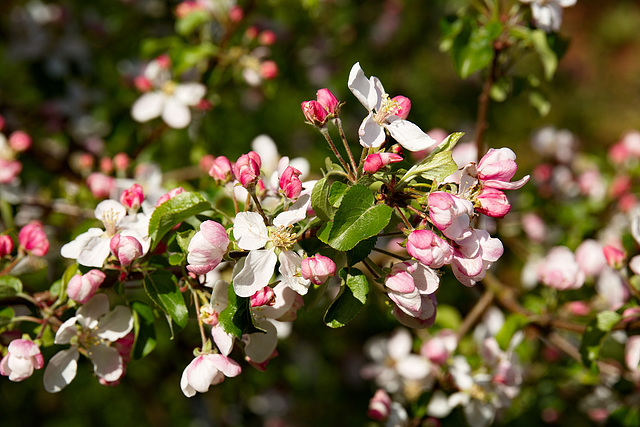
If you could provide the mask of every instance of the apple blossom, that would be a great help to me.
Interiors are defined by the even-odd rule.
[[[480,193],[476,197],[476,201],[480,204],[476,208],[477,211],[494,218],[503,218],[510,211],[511,206],[504,192],[488,187],[482,189]]]
[[[3,234],[1,235],[0,236],[0,258],[4,257],[11,254],[14,248],[13,241],[9,235]]]
[[[524,3],[531,3],[534,25],[547,33],[559,31],[562,22],[563,8],[569,7],[576,4],[577,0],[519,0]]]
[[[592,239],[585,239],[578,247],[575,252],[575,258],[579,268],[583,271],[586,276],[598,276],[607,265],[607,261],[604,254],[602,245],[598,242]]]
[[[58,392],[64,388],[75,378],[80,347],[93,364],[95,375],[108,382],[116,381],[120,379],[124,372],[124,364],[123,359],[118,350],[113,344],[119,339],[126,336],[133,328],[133,318],[130,308],[120,305],[109,311],[109,300],[105,294],[96,294],[85,304],[77,310],[76,315],[64,322],[57,331],[54,343],[59,344],[72,344],[69,349],[60,351],[50,359],[44,373],[44,385],[46,390],[51,393]]]
[[[220,224],[211,220],[207,220],[201,224],[200,229],[193,237],[189,243],[187,259],[187,270],[198,275],[205,274],[219,265],[229,245],[229,240],[225,228]]]
[[[253,151],[250,151],[249,153],[241,155],[234,165],[234,174],[235,176],[243,187],[248,189],[254,187],[259,179],[260,174],[261,160],[259,155]]]
[[[197,392],[204,393],[208,391],[211,385],[219,384],[227,377],[235,377],[241,373],[241,367],[233,360],[221,354],[201,354],[194,359],[184,370],[180,381],[180,386],[186,397],[193,397]]]
[[[311,257],[304,258],[301,263],[301,273],[303,278],[309,280],[316,285],[319,285],[325,282],[328,278],[336,275],[336,266],[334,260],[322,255],[317,254]]]
[[[364,172],[372,174],[376,172],[388,164],[400,162],[403,160],[403,157],[397,154],[393,153],[374,153],[367,156],[364,163],[363,168]]]
[[[105,198],[109,197],[111,193],[115,188],[115,179],[102,173],[95,172],[86,177],[86,182],[93,196],[98,199]]]
[[[134,184],[132,187],[125,190],[121,193],[120,198],[120,203],[124,206],[129,210],[134,212],[139,209],[144,199],[143,188],[138,184]]]
[[[106,277],[105,273],[97,269],[93,269],[84,274],[75,274],[69,281],[67,287],[67,293],[69,298],[81,304],[85,304],[92,297],[103,282]]]
[[[613,268],[621,268],[626,255],[624,251],[612,245],[606,245],[603,247],[603,251],[607,264]]]
[[[496,238],[492,238],[487,231],[478,229],[472,229],[470,235],[463,239],[457,240],[453,246],[452,271],[459,282],[466,286],[473,286],[486,276],[486,271],[504,254],[504,248],[501,241]]]
[[[426,266],[433,268],[440,268],[445,265],[451,263],[453,255],[451,246],[445,241],[429,230],[418,229],[411,232],[407,239],[406,247],[409,254]]]
[[[330,117],[338,114],[340,103],[333,93],[327,88],[322,88],[324,89],[320,89],[316,92],[317,102],[321,104],[327,112]]]
[[[305,101],[301,103],[301,107],[304,115],[308,123],[317,126],[324,126],[327,120],[328,114],[326,109],[317,101],[313,100],[309,101]]]
[[[384,389],[378,389],[373,396],[369,402],[369,407],[367,413],[368,416],[376,421],[382,421],[386,420],[389,416],[391,411],[392,400]]]
[[[434,364],[442,366],[446,364],[448,358],[452,355],[456,348],[458,343],[458,339],[455,332],[449,329],[443,329],[423,344],[419,353],[428,358]]]
[[[449,238],[454,240],[466,238],[471,235],[470,218],[473,214],[473,206],[470,201],[442,191],[438,191],[428,194],[428,211],[431,222]]]
[[[113,163],[117,171],[126,171],[126,170],[129,166],[131,160],[127,154],[123,152],[120,152],[115,155],[113,159]]]
[[[122,266],[128,266],[136,259],[141,257],[144,253],[143,248],[139,240],[136,237],[119,234],[112,237],[109,243],[110,252],[116,257]]]
[[[180,187],[176,187],[165,194],[158,199],[156,206],[157,207],[176,196],[177,195],[184,192],[184,188]]]
[[[559,290],[576,289],[580,288],[584,283],[585,275],[576,261],[575,255],[569,248],[562,246],[557,246],[550,251],[545,258],[544,262],[541,263],[538,272],[540,281],[544,284]]]
[[[208,174],[218,183],[225,183],[230,181],[233,177],[232,171],[233,167],[231,163],[227,157],[223,156],[217,156],[213,161],[209,169],[208,170]]]
[[[275,294],[272,288],[268,286],[266,286],[259,290],[254,294],[250,298],[250,307],[257,307],[267,305],[273,305],[275,298]]]
[[[511,150],[507,148],[494,149],[492,147],[483,157],[478,164],[477,169],[477,177],[482,183],[483,187],[487,187],[499,190],[513,190],[518,189],[525,185],[529,179],[528,175],[519,180],[514,182],[510,182],[517,170],[516,157],[515,153]]]
[[[30,136],[26,133],[22,131],[13,131],[9,136],[8,141],[11,148],[16,152],[23,152],[27,150],[31,147],[32,141]]]
[[[360,144],[364,147],[379,147],[386,141],[385,129],[389,131],[392,137],[405,148],[411,151],[417,151],[424,150],[434,145],[435,141],[414,124],[401,117],[406,116],[409,104],[407,98],[403,97],[390,98],[379,79],[374,76],[367,78],[358,62],[351,69],[348,81],[348,87],[369,113],[360,126],[359,133]]]
[[[427,300],[422,296],[432,294],[439,288],[439,278],[435,271],[428,267],[426,267],[416,261],[409,261],[398,263],[393,266],[390,273],[385,279],[385,286],[387,289],[389,298],[395,303],[398,308],[408,315],[423,320],[433,317],[434,312],[434,306],[431,300]]]
[[[288,198],[294,200],[298,198],[302,190],[302,184],[299,178],[301,172],[295,168],[291,166],[287,166],[283,172],[280,176],[279,183],[279,187],[284,195]]]
[[[9,160],[0,158],[0,184],[7,184],[11,182],[19,175],[22,170],[22,163],[17,160]]]
[[[23,339],[14,339],[9,344],[7,353],[0,362],[0,375],[8,376],[10,381],[19,382],[31,376],[35,369],[41,369],[44,365],[44,359],[37,344],[29,340]]]
[[[21,229],[18,235],[18,239],[20,244],[20,248],[27,251],[27,252],[37,256],[43,256],[49,251],[49,242],[45,233],[42,223],[38,221],[32,221]]]

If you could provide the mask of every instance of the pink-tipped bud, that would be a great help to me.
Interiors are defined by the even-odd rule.
[[[316,285],[319,285],[325,282],[328,278],[336,275],[337,267],[333,260],[323,255],[314,255],[314,256],[303,259],[301,263],[301,273],[303,278],[309,280]]]
[[[115,180],[114,178],[98,172],[94,172],[87,177],[86,182],[93,196],[98,199],[105,198],[109,197],[112,191],[115,187]]]
[[[276,42],[277,38],[275,33],[271,30],[265,30],[260,33],[258,40],[261,45],[270,46],[274,44]]]
[[[397,154],[393,153],[373,153],[366,157],[363,168],[363,170],[367,173],[373,174],[385,166],[392,163],[396,163],[402,161],[403,157]]]
[[[4,257],[11,254],[13,250],[14,246],[13,241],[9,235],[0,235],[0,258]]]
[[[113,170],[113,162],[111,158],[105,157],[100,160],[100,170],[105,174],[109,174],[114,171]]]
[[[622,267],[624,260],[626,256],[624,251],[617,248],[611,245],[607,245],[603,247],[603,252],[607,261],[608,265],[613,268],[618,269]]]
[[[134,237],[117,234],[110,239],[110,248],[111,252],[118,260],[122,266],[129,266],[135,259],[140,258],[143,254],[143,249],[141,243]]]
[[[133,84],[134,83],[135,88],[141,92],[147,92],[154,88],[150,80],[146,77],[142,75],[139,75],[134,78]]]
[[[367,415],[376,421],[384,421],[389,417],[391,410],[392,401],[389,395],[382,389],[378,389],[370,400]]]
[[[235,5],[229,9],[229,18],[231,22],[236,23],[240,22],[243,18],[244,16],[244,12],[241,6]]]
[[[253,188],[259,179],[261,162],[259,155],[252,151],[251,152],[241,155],[234,165],[234,174],[242,186],[246,188]]]
[[[127,208],[131,210],[137,211],[139,209],[144,198],[143,190],[141,186],[137,184],[133,184],[131,188],[125,190],[121,193],[120,200],[121,204]]]
[[[258,307],[267,305],[270,306],[275,304],[275,294],[272,288],[268,286],[265,286],[250,297],[250,303],[251,307]]]
[[[199,162],[199,167],[203,172],[208,173],[214,162],[215,158],[216,157],[210,154],[207,154],[202,157],[201,158]]]
[[[225,183],[231,181],[233,177],[232,172],[233,167],[231,163],[227,157],[223,156],[217,156],[213,161],[209,170],[208,169],[208,174],[218,183]]]
[[[13,131],[9,137],[9,144],[12,149],[17,152],[23,152],[29,149],[32,144],[32,140],[30,136],[26,133],[22,131]]]
[[[406,247],[409,254],[424,265],[433,268],[440,268],[445,265],[451,263],[453,258],[453,250],[449,244],[430,230],[414,230],[408,237]]]
[[[8,376],[10,381],[19,382],[31,376],[35,369],[41,369],[44,365],[44,359],[37,344],[29,340],[21,339],[15,339],[10,342],[7,349],[7,353],[0,362],[0,375]]]
[[[86,172],[90,171],[93,167],[94,163],[94,158],[92,154],[88,153],[83,153],[78,156],[78,166],[81,171],[85,171]]]
[[[264,79],[269,80],[275,79],[278,75],[279,71],[277,64],[272,60],[268,60],[261,63],[260,68],[260,74]]]
[[[70,299],[71,299],[84,305],[96,292],[107,276],[101,270],[93,269],[84,274],[75,274],[69,281],[67,287],[67,293]]]
[[[404,120],[406,120],[409,114],[411,107],[411,102],[409,98],[399,95],[391,99],[392,102],[396,107],[393,109],[392,114]]]
[[[120,152],[115,155],[113,159],[113,163],[117,171],[124,171],[128,168],[130,163],[130,159],[128,155],[124,152]]]
[[[327,110],[317,101],[310,100],[312,101],[306,101],[301,103],[302,111],[307,121],[311,124],[318,126],[322,126],[326,123],[328,115]]]
[[[338,100],[330,90],[326,88],[318,90],[316,94],[317,98],[317,102],[318,102],[322,105],[329,115],[334,115],[338,114],[339,106],[340,104]]]
[[[479,204],[476,210],[490,217],[497,218],[503,218],[511,210],[511,206],[504,192],[502,191],[487,187],[482,190],[476,199]]]
[[[168,54],[163,54],[154,59],[162,69],[169,69],[171,65],[171,60]]]
[[[43,256],[49,251],[49,242],[45,233],[43,225],[38,221],[32,221],[21,229],[18,236],[20,247],[32,254],[38,256]]]
[[[290,199],[296,199],[300,196],[302,189],[302,184],[299,178],[301,172],[297,169],[291,166],[287,166],[280,177],[279,182],[279,186],[284,195]]]
[[[169,200],[173,198],[177,195],[184,192],[184,188],[180,187],[178,187],[171,190],[167,193],[160,197],[156,205],[156,207],[160,206],[160,205]]]

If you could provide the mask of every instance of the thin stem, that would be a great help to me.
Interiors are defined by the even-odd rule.
[[[407,205],[407,208],[422,218],[428,219],[428,215],[425,213],[410,205]]]
[[[200,318],[201,310],[199,301],[199,297],[197,294],[196,290],[192,287],[189,281],[189,288],[191,291],[195,306],[197,319],[202,341],[202,346],[205,347],[207,340],[206,335],[201,317]]]
[[[334,123],[337,127],[341,138],[351,163],[355,175],[356,181],[359,176],[358,169],[353,156],[352,151],[351,151],[345,134],[342,125],[342,123],[339,117],[334,118]]]
[[[381,271],[377,265],[368,257],[363,260],[363,262],[368,271],[377,279],[381,277],[382,277]]]
[[[471,327],[475,325],[486,310],[490,306],[494,299],[495,293],[490,289],[485,289],[485,291],[481,298],[479,299],[472,309],[467,315],[464,320],[462,324],[459,328],[457,332],[457,336],[458,342],[462,339]]]
[[[355,182],[355,178],[353,172],[345,161],[344,159],[335,146],[328,131],[326,127],[319,128],[321,133],[325,138],[334,154],[340,163],[343,168],[347,173],[349,179],[353,182]]]
[[[256,194],[252,190],[251,195],[251,196],[258,211],[263,218],[264,221],[266,226],[269,226],[270,224],[268,217],[267,217],[262,208],[258,198],[257,198]]]
[[[402,211],[400,207],[396,205],[395,207],[396,211],[401,218],[403,222],[406,226],[408,229],[412,230],[413,228],[412,224],[410,223]]]
[[[398,259],[402,261],[407,261],[411,259],[412,258],[406,257],[404,257],[393,252],[392,252],[382,249],[374,247],[372,250],[385,255]]]
[[[371,149],[367,147],[363,147],[360,160],[356,172],[356,176],[358,177],[362,175],[363,173],[364,164],[365,160],[369,153],[370,153]]]

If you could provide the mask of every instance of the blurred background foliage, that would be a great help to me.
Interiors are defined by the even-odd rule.
[[[157,161],[165,172],[194,167],[204,154],[224,155],[232,159],[249,150],[252,139],[262,133],[274,138],[282,155],[307,157],[317,172],[329,153],[319,134],[304,123],[299,102],[314,98],[316,89],[328,87],[345,103],[342,116],[350,140],[357,145],[356,131],[365,112],[347,89],[347,76],[352,65],[358,60],[367,74],[379,76],[390,95],[403,94],[412,100],[411,120],[425,130],[438,127],[450,132],[465,131],[470,142],[474,129],[482,76],[459,79],[449,56],[439,50],[440,21],[468,4],[462,0],[280,0],[238,1],[245,10],[246,24],[274,31],[278,40],[271,48],[271,57],[279,66],[279,76],[258,87],[248,87],[236,71],[209,77],[216,85],[206,96],[214,108],[197,114],[193,125],[186,130],[166,130],[155,140],[159,120],[140,125],[130,117],[130,106],[139,95],[131,81],[146,61],[161,53],[162,43],[176,37],[175,1],[147,0],[63,0],[51,2],[4,0],[0,4],[0,108],[9,129],[22,129],[33,135],[34,147],[23,159],[22,179],[31,189],[56,197],[64,193],[64,182],[75,175],[68,163],[69,154],[92,147],[107,157],[123,151],[141,161]],[[86,360],[82,361],[77,379],[63,392],[52,396],[42,389],[42,370],[21,384],[0,381],[0,424],[8,426],[110,426],[114,425],[193,426],[327,426],[367,425],[366,408],[374,387],[358,377],[363,364],[362,345],[375,332],[390,331],[397,323],[376,306],[384,302],[372,300],[354,322],[341,330],[330,330],[321,323],[321,309],[301,310],[291,338],[279,345],[280,356],[271,361],[266,372],[246,368],[241,376],[213,387],[209,393],[186,399],[179,390],[179,378],[198,339],[195,324],[169,341],[170,331],[158,328],[158,347],[148,358],[130,363],[124,381],[115,389],[98,385]],[[576,6],[566,9],[561,34],[570,43],[553,81],[542,87],[552,107],[544,118],[521,95],[491,105],[486,141],[490,147],[511,147],[524,172],[540,161],[528,146],[531,133],[544,124],[569,129],[579,138],[582,148],[602,157],[626,130],[640,129],[640,4],[634,0],[579,0]],[[528,388],[506,419],[517,426],[540,425],[539,407],[562,406],[565,425],[588,423],[550,384],[542,381],[535,392]],[[463,289],[446,278],[438,295],[441,304],[470,305],[477,297],[474,289]],[[52,265],[51,272],[37,279],[47,288],[49,279],[61,275],[62,266]],[[43,16],[42,4],[57,5],[59,16]],[[446,327],[459,321],[444,315],[437,321]],[[449,419],[463,422],[459,409]],[[551,363],[546,374],[552,379],[556,368]],[[180,42],[189,47],[189,37],[179,37]],[[241,30],[231,37],[244,37]]]

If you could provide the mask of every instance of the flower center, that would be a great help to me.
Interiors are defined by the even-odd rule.
[[[285,251],[291,249],[295,243],[296,240],[295,235],[291,234],[292,225],[287,226],[283,226],[271,227],[270,233],[271,241],[274,247]]]
[[[374,116],[374,120],[379,124],[384,124],[389,116],[394,115],[401,109],[401,105],[396,100],[392,99],[389,95],[385,93],[382,96],[381,104],[379,109]]]
[[[176,82],[170,81],[166,81],[162,86],[161,90],[167,95],[171,95],[174,93],[177,86]]]
[[[108,237],[112,237],[116,234],[117,228],[117,224],[119,220],[120,212],[117,212],[113,209],[108,209],[104,211],[101,219],[104,225]]]

